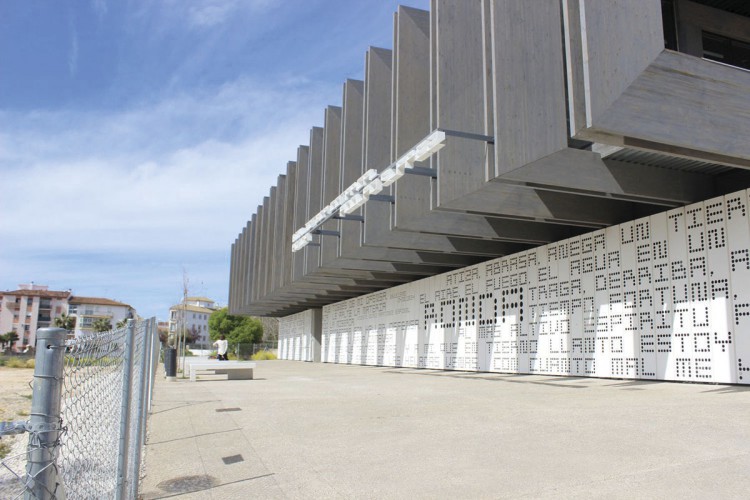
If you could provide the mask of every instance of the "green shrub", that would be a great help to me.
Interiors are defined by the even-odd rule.
[[[6,442],[0,442],[0,459],[4,459],[10,452],[11,450],[11,446]]]
[[[21,358],[11,358],[6,360],[5,366],[11,368],[26,368],[26,361],[28,360]]]
[[[277,357],[272,351],[268,351],[264,350],[265,351],[259,351],[253,355],[251,357],[252,360],[275,360],[278,358]]]
[[[34,357],[22,356],[0,356],[0,366],[3,366],[13,368],[34,368],[35,364],[34,363],[35,361]]]

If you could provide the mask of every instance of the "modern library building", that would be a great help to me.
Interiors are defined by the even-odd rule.
[[[435,369],[750,384],[750,108],[750,1],[731,0],[432,0],[429,12],[400,6],[394,14],[393,47],[367,50],[363,80],[345,80],[341,101],[325,108],[321,127],[312,126],[308,144],[301,145],[231,246],[230,313],[280,317],[279,352],[283,359]]]

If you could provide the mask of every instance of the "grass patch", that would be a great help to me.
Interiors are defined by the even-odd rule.
[[[33,367],[34,358],[27,355],[0,355],[0,366],[5,366],[15,368],[23,368],[27,366],[18,366],[19,363],[24,364],[31,361],[30,367]]]
[[[25,394],[20,396],[26,399],[31,400],[33,396],[32,394],[28,394],[28,395]]]
[[[0,442],[0,459],[4,459],[10,452],[11,451],[11,447],[8,443],[1,441]]]
[[[276,360],[277,356],[271,351],[259,351],[250,357],[253,360]]]
[[[27,362],[30,361],[32,362],[32,367],[34,362],[33,358],[28,360],[24,358],[8,358],[5,362],[5,366],[9,368],[30,368],[27,366]]]
[[[29,416],[29,412],[24,410],[22,410],[17,413],[19,417],[20,416],[25,417],[25,416]]]

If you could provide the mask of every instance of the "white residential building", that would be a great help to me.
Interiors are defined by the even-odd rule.
[[[93,331],[93,326],[96,321],[100,319],[108,319],[113,329],[120,321],[127,319],[131,319],[135,317],[135,311],[130,305],[106,298],[92,297],[71,296],[68,301],[68,315],[76,318],[75,335],[79,336],[83,333],[89,333]]]
[[[19,290],[0,292],[0,334],[5,334],[13,330],[19,337],[12,347],[16,351],[24,350],[28,346],[34,346],[37,328],[51,327],[55,318],[67,312],[68,299],[71,293],[70,291],[50,291],[46,285],[37,285],[32,284],[20,284]]]
[[[184,323],[186,331],[195,336],[195,340],[192,344],[197,346],[206,347],[211,343],[210,341],[208,327],[208,320],[210,316],[217,308],[215,301],[204,297],[188,297],[186,300],[179,304],[170,307],[169,324],[169,335],[182,333],[182,326]]]

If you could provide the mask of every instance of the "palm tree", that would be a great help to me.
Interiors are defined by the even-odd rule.
[[[94,332],[106,332],[112,330],[112,324],[110,318],[99,318],[94,321],[92,325]]]
[[[54,325],[57,327],[62,328],[66,330],[71,331],[75,329],[76,321],[76,317],[67,315],[68,314],[63,314],[55,318],[54,319]]]
[[[116,323],[116,324],[115,328],[119,330],[120,329],[125,328],[127,325],[128,318],[125,318]]]
[[[18,341],[20,337],[18,335],[14,330],[12,330],[3,335],[0,335],[0,340],[4,343],[6,343],[8,347],[12,348],[13,344],[17,341]]]

